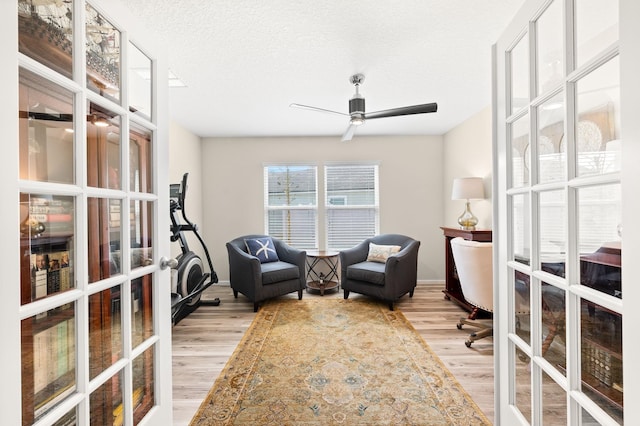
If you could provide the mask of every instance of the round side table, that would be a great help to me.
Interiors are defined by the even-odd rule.
[[[316,251],[312,250],[307,252],[307,291],[319,291],[322,297],[325,291],[335,289],[339,291],[338,269],[339,257],[339,253],[335,251]],[[320,265],[325,265],[329,270],[327,274],[322,271],[318,271]],[[322,270],[327,269],[323,267]]]

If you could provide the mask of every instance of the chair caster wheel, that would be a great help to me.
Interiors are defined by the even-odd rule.
[[[466,340],[465,343],[466,347],[469,348],[471,347],[472,341],[468,340]]]
[[[459,324],[456,324],[457,329],[461,330],[462,328],[462,324],[458,323]]]

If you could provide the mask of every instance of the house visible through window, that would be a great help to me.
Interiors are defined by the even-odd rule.
[[[265,233],[280,239],[295,247],[303,249],[315,249],[319,247],[318,235],[326,235],[326,249],[339,250],[351,247],[378,233],[379,227],[378,182],[378,166],[370,164],[345,164],[343,165],[327,165],[321,171],[324,175],[324,194],[318,194],[317,176],[318,168],[314,165],[280,165],[264,166],[265,194]],[[318,209],[323,207],[324,216],[323,221]],[[319,207],[319,200],[324,206]]]
[[[326,207],[325,222],[327,237],[327,248],[334,250],[349,248],[378,233],[379,212],[378,197],[378,165],[326,165],[325,170]]]

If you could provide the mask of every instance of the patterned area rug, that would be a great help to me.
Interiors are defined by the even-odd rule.
[[[262,307],[192,420],[191,425],[460,425],[491,425],[487,419],[401,312],[389,310],[386,304],[364,298],[351,300],[337,299],[282,299],[269,302]]]

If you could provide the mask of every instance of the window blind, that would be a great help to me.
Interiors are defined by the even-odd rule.
[[[331,250],[340,250],[352,247],[366,239],[377,234],[379,230],[378,177],[378,166],[371,164],[325,165],[325,182],[326,196],[325,201],[326,217],[327,248]]]

